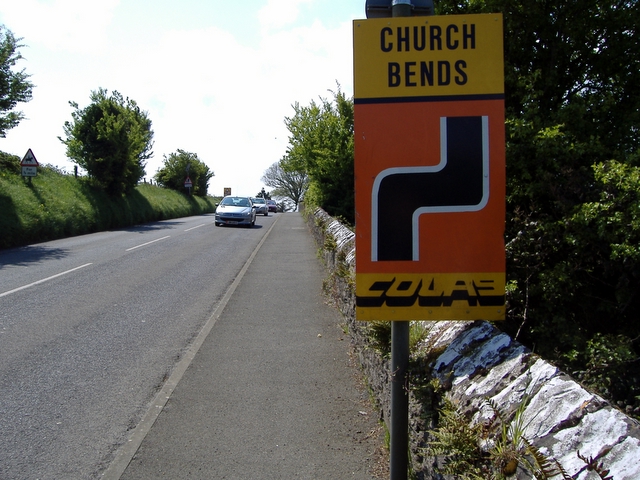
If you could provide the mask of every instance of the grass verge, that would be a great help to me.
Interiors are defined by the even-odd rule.
[[[125,227],[146,222],[214,212],[216,199],[212,197],[191,197],[176,191],[146,184],[140,185],[126,196],[111,197],[93,186],[88,178],[64,174],[49,166],[39,167],[37,176],[28,181],[17,173],[0,165],[0,248],[7,248],[72,236]]]

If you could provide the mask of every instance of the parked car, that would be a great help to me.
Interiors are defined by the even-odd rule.
[[[216,226],[225,225],[235,225],[254,226],[256,219],[256,209],[252,202],[250,197],[226,196],[222,200],[216,209],[214,222]]]
[[[256,205],[256,214],[262,214],[266,216],[268,216],[268,212],[269,212],[267,204],[264,198],[263,198],[257,197],[259,198],[253,198],[251,199],[254,205]]]
[[[275,200],[268,199],[267,202],[269,212],[271,212],[276,213],[278,210],[277,204],[275,201]]]

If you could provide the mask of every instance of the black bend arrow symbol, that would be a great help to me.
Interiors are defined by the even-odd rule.
[[[440,165],[424,167],[402,167],[386,169],[376,177],[372,192],[372,261],[419,261],[419,215],[426,213],[467,212],[482,210],[489,200],[489,149],[487,116],[467,116],[463,117],[441,117],[440,122]]]

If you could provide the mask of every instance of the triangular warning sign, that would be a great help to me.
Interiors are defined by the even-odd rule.
[[[39,166],[39,165],[31,149],[28,149],[27,153],[25,155],[20,164],[22,166]]]

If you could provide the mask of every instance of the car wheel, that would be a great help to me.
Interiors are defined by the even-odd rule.
[[[214,222],[215,226],[218,227],[220,226],[220,223],[218,222]]]

